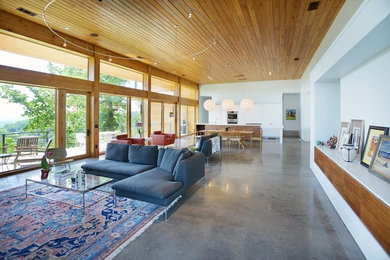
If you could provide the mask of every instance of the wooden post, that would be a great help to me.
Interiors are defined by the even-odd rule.
[[[127,97],[127,133],[128,137],[132,137],[131,134],[131,118],[132,120],[131,113],[131,99],[132,99],[131,97]]]
[[[93,86],[91,94],[90,103],[90,111],[91,113],[89,125],[90,134],[89,139],[90,137],[90,155],[93,157],[99,157],[99,90],[100,76],[99,78],[100,72],[100,58],[95,56],[96,57],[90,57],[88,61],[88,79],[93,82]]]
[[[56,110],[55,131],[55,146],[59,148],[59,147],[64,148],[66,147],[66,91],[64,90],[56,90]]]

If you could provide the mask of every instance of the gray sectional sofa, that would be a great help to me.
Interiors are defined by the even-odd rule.
[[[84,171],[88,174],[110,177],[119,180],[112,186],[116,196],[124,197],[144,201],[166,207],[179,197],[192,185],[205,176],[205,161],[203,153],[191,153],[191,151],[184,149],[180,150],[168,148],[166,149],[155,146],[144,146],[109,143],[107,146],[105,160],[88,163],[81,166]]]

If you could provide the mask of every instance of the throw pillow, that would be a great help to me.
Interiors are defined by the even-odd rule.
[[[168,171],[173,173],[173,171],[177,162],[178,159],[182,153],[182,151],[180,150],[169,148],[168,147],[164,153],[160,166],[160,168]]]
[[[162,148],[160,148],[159,147],[158,152],[157,167],[160,167],[161,163],[162,160],[166,149]]]
[[[152,165],[157,166],[158,148],[157,146],[145,146],[131,145],[129,148],[128,159],[130,163],[139,164],[150,165]]]
[[[108,143],[106,149],[105,159],[108,160],[110,160],[122,162],[128,162],[128,156],[129,146],[132,146],[127,144]]]
[[[179,164],[181,161],[186,159],[192,156],[194,154],[189,150],[184,151],[180,156],[179,159],[178,159],[173,172],[174,177],[176,177],[176,174],[178,170]]]

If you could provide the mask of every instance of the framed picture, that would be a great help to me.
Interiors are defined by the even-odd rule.
[[[377,144],[379,140],[380,135],[387,135],[390,128],[386,127],[374,126],[369,126],[369,129],[367,135],[366,142],[364,143],[361,161],[361,164],[366,167],[369,167],[371,163]]]
[[[388,135],[381,135],[378,142],[375,150],[374,155],[369,168],[370,171],[386,181],[390,183],[390,136]]]
[[[296,109],[286,109],[286,120],[296,120]]]
[[[343,145],[348,144],[350,140],[351,136],[351,134],[349,133],[344,133],[341,139],[340,140],[340,147]]]
[[[345,134],[349,133],[350,123],[348,122],[341,122],[340,125],[338,139],[336,148],[341,149],[339,148],[343,145],[341,141],[343,138],[344,134]]]
[[[362,152],[362,148],[364,133],[364,120],[360,120],[352,119],[350,125],[350,132],[352,136],[352,144],[357,148],[358,152],[358,157],[356,158],[360,158]]]

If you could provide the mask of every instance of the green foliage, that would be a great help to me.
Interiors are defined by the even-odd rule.
[[[104,95],[100,95],[100,99],[99,108],[100,109],[99,116],[100,132],[111,131],[118,131],[122,133],[126,133],[127,117],[127,99],[123,97],[118,96]]]
[[[22,115],[28,119],[4,125],[0,129],[0,133],[9,134],[15,132],[34,132],[41,136],[42,147],[44,146],[45,138],[43,138],[47,132],[54,133],[55,121],[55,91],[51,89],[29,86],[21,87],[8,84],[0,86],[0,98],[6,99],[9,103],[13,103],[22,105],[24,111]],[[127,99],[123,97],[106,95],[100,95],[100,131],[115,131],[126,132],[127,118]],[[67,94],[66,107],[66,143],[68,148],[80,146],[76,138],[77,133],[85,134],[87,129],[86,120],[86,95]],[[49,63],[48,66],[49,73],[83,79],[87,79],[87,72],[81,69]],[[125,85],[129,81],[112,76],[101,75],[101,81],[107,83],[118,85]],[[7,135],[6,144],[8,147],[8,152],[12,152],[16,144],[17,135]],[[141,121],[134,118],[137,122]]]

